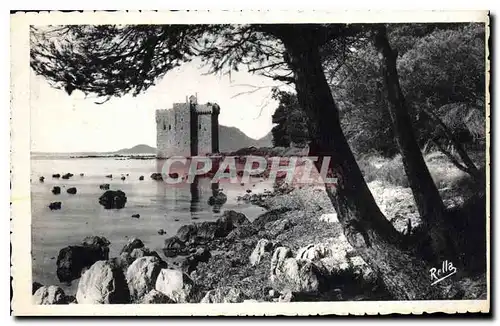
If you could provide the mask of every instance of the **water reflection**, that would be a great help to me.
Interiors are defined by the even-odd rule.
[[[191,196],[190,205],[190,212],[193,213],[200,211],[200,195],[199,178],[197,175],[194,179],[193,183],[190,184],[190,192]],[[191,214],[192,218],[195,214]]]

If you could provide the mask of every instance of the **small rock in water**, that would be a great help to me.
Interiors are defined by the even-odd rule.
[[[166,232],[164,229],[159,229],[158,232],[159,235],[163,235],[167,233]]]
[[[135,218],[140,218],[140,214],[134,214],[130,217]]]
[[[62,189],[58,186],[54,186],[52,190],[52,193],[56,195],[59,194],[60,194],[61,190]]]
[[[60,210],[61,208],[61,202],[53,202],[49,204],[50,211],[51,210]]]
[[[39,181],[43,183],[45,178],[46,177],[41,176],[40,178],[39,176]]]
[[[140,181],[144,180],[144,176],[140,176],[139,179]]]
[[[179,219],[177,218],[175,218],[174,221],[179,221]]]
[[[125,180],[126,178],[127,177],[123,176],[122,175],[121,180]]]
[[[60,174],[53,174],[52,177],[55,178],[60,178]]]
[[[99,203],[104,206],[105,209],[120,209],[124,207],[126,202],[127,202],[127,198],[124,192],[120,190],[115,191],[111,190],[107,190],[99,199]]]
[[[84,173],[80,173],[80,176],[83,177],[84,175]]]
[[[218,205],[222,205],[227,201],[227,197],[223,192],[219,192],[215,195],[210,197],[208,201],[208,204],[211,206]]]
[[[77,191],[76,187],[70,187],[72,188],[68,188],[67,191],[68,194],[76,194],[77,192]]]
[[[63,179],[68,179],[72,177],[74,175],[71,173],[67,173],[63,175],[62,178]]]
[[[246,191],[247,193],[251,193],[253,191],[251,189],[247,189]]]
[[[106,178],[112,178],[113,177],[112,174],[108,174],[110,175],[106,175]]]
[[[102,184],[98,187],[102,190],[109,190],[110,186],[110,184]]]
[[[153,173],[151,176],[151,178],[157,181],[161,181],[163,180],[162,175],[161,173]]]

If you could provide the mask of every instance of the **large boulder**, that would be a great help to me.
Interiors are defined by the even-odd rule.
[[[87,270],[82,276],[79,282],[76,297],[78,304],[124,304],[130,302],[130,296],[128,286],[122,271],[120,267],[108,261],[98,261]]]
[[[120,190],[115,191],[113,190],[107,190],[99,199],[99,203],[106,209],[120,209],[124,207],[127,201],[127,198],[124,192]]]
[[[39,305],[65,304],[68,303],[67,298],[64,292],[60,287],[56,286],[42,286],[37,289],[33,296],[33,300],[34,304]]]
[[[166,257],[174,257],[178,255],[183,255],[187,254],[187,251],[185,243],[178,238],[177,236],[173,236],[175,237],[168,238],[164,240],[164,244],[163,251]]]
[[[275,275],[276,274],[276,270],[278,266],[282,265],[287,258],[289,258],[293,257],[293,255],[290,249],[286,247],[279,247],[274,250],[271,261],[271,275]]]
[[[35,282],[32,283],[32,294],[34,294],[39,288],[43,287],[43,284],[40,283],[35,281]]]
[[[245,297],[243,293],[239,289],[232,287],[222,287],[212,290],[208,291],[200,302],[201,303],[240,303],[244,301]]]
[[[196,286],[194,282],[187,274],[182,272],[182,271],[170,269],[162,269],[159,274],[156,281],[155,288],[158,291],[164,294],[177,303],[185,303],[192,302],[196,295]]]
[[[122,249],[120,253],[125,253],[123,252],[130,253],[135,249],[138,248],[142,248],[145,246],[141,239],[135,238],[131,238],[127,243]]]
[[[176,303],[164,294],[154,289],[153,289],[143,297],[139,303],[144,304],[159,304]]]
[[[253,266],[259,264],[263,257],[267,254],[273,250],[274,244],[270,241],[266,239],[260,239],[251,254],[249,258],[250,264]]]
[[[331,252],[330,248],[329,248],[323,244],[310,244],[310,245],[303,247],[299,249],[296,255],[296,259],[302,259],[312,261],[316,261],[328,256],[331,256]]]
[[[85,245],[69,246],[62,249],[59,252],[57,260],[57,271],[56,271],[58,278],[61,282],[70,282],[80,277],[83,270],[91,266],[96,262],[102,260],[107,260],[109,257],[109,249],[107,245],[103,246],[97,245],[91,245],[83,244]]]
[[[126,273],[126,278],[132,302],[133,301],[138,301],[149,292],[154,289],[158,275],[162,267],[161,261],[156,257],[150,256],[148,257],[143,257],[136,260],[129,266]]]
[[[224,212],[222,217],[218,219],[220,223],[226,223],[231,225],[235,227],[239,227],[243,225],[250,224],[250,222],[247,217],[243,213],[237,212],[233,210],[229,210]]]
[[[195,270],[200,262],[208,262],[211,257],[211,255],[210,251],[206,248],[198,248],[194,253],[186,257],[182,260],[181,265],[181,269],[188,274]]]
[[[109,246],[111,244],[109,240],[108,241],[105,237],[99,236],[86,236],[82,242],[82,245],[87,246],[95,246],[105,248]]]
[[[196,236],[197,232],[197,225],[195,224],[188,224],[180,227],[176,234],[179,240],[183,242],[188,242]]]
[[[327,286],[326,277],[327,272],[322,267],[310,262],[303,260],[298,260],[294,258],[287,258],[280,264],[278,264],[274,270],[274,274],[271,274],[271,282],[274,288],[280,291],[287,290],[298,292],[316,292],[324,290]]]

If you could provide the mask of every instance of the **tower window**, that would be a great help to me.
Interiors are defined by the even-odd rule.
[[[163,126],[163,130],[166,130],[166,124],[164,122]]]
[[[169,130],[171,130],[171,125],[169,123]]]
[[[199,125],[199,130],[201,130],[201,122]]]

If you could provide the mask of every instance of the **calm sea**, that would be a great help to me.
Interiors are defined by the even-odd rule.
[[[207,202],[212,193],[210,179],[200,179],[197,185],[188,184],[172,186],[151,179],[150,175],[157,170],[157,160],[147,160],[104,158],[72,158],[32,157],[31,163],[32,227],[32,246],[33,280],[46,285],[59,285],[68,293],[74,293],[78,279],[71,284],[60,284],[56,275],[56,261],[59,250],[68,245],[80,244],[86,236],[97,235],[106,237],[110,242],[110,257],[117,256],[125,243],[131,238],[138,237],[151,249],[161,249],[164,239],[173,235],[182,225],[195,222],[216,220],[225,210],[232,209],[244,213],[251,221],[264,212],[262,208],[236,201],[237,196],[245,194],[247,189],[257,192],[272,187],[265,182],[257,183],[253,186],[227,183],[219,186],[229,199],[219,210],[214,210]],[[99,184],[110,183],[110,189],[125,191],[127,198],[126,207],[118,210],[105,210],[97,200],[104,191],[99,189]],[[53,173],[63,174],[68,172],[73,173],[73,177],[68,180],[51,178]],[[62,209],[51,211],[47,206],[54,201],[62,201]],[[71,195],[65,192],[68,187],[77,187],[77,195]],[[55,195],[50,191],[55,186],[61,186],[61,194]],[[158,235],[159,228],[166,231],[165,235]],[[39,182],[39,176],[45,176],[45,182]],[[130,217],[134,214],[140,214],[140,219]],[[127,174],[126,180],[122,181],[120,177]],[[141,174],[145,177],[143,181],[138,181]],[[109,174],[113,174],[113,179],[105,178]]]

